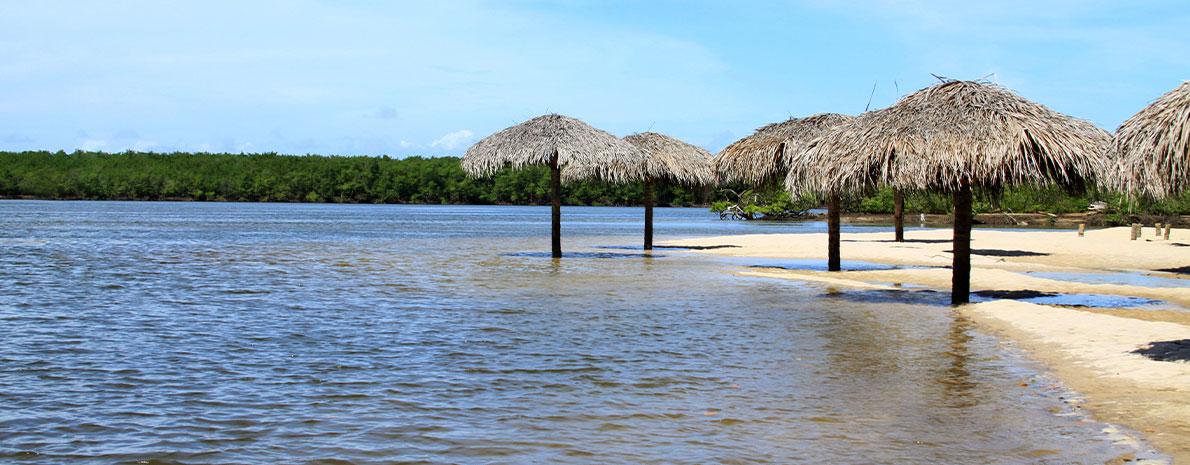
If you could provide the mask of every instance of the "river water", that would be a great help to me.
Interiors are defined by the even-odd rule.
[[[945,293],[903,300],[894,295],[835,291],[818,285],[741,277],[721,272],[749,261],[708,257],[667,248],[646,256],[640,249],[641,208],[563,208],[563,260],[548,259],[548,207],[0,201],[0,462],[29,463],[1025,463],[1098,464],[1145,446],[1122,443],[1061,398],[1070,396],[1037,365],[1016,355],[950,310]],[[824,225],[721,221],[703,209],[658,209],[657,239],[726,234],[825,231]]]

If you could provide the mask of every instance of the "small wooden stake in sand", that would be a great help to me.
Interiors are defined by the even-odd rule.
[[[1163,238],[1164,240],[1168,240],[1170,239],[1171,229],[1172,224],[1166,224]]]
[[[1155,223],[1155,234],[1156,236],[1160,236],[1162,231],[1162,223],[1157,222],[1159,223]]]
[[[1080,223],[1079,225],[1078,232],[1078,236],[1080,237],[1084,237],[1085,229],[1085,223]]]
[[[1137,240],[1139,236],[1138,232],[1140,228],[1138,224],[1134,222],[1131,226],[1131,240]]]

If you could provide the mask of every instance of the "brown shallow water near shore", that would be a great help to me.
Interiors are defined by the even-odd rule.
[[[1000,300],[961,307],[962,313],[983,329],[1001,336],[1012,346],[1048,366],[1063,383],[1085,396],[1084,407],[1100,420],[1132,427],[1133,434],[1145,437],[1180,464],[1190,463],[1190,363],[1155,361],[1132,352],[1153,342],[1190,339],[1190,286],[1182,286],[1185,276],[1155,271],[1190,264],[1190,247],[1180,246],[1190,235],[1186,229],[1174,229],[1172,242],[1151,238],[1130,241],[1127,227],[1087,231],[1082,238],[1072,230],[1060,231],[975,229],[972,249],[1029,252],[976,255],[972,260],[972,290],[1027,291],[1087,295],[1090,300],[1140,302],[1123,308],[1064,307]],[[738,247],[695,252],[740,257],[740,262],[767,266],[732,268],[737,275],[818,283],[845,295],[878,292],[931,295],[948,292],[951,278],[950,230],[940,229],[911,230],[905,243],[890,242],[890,233],[843,234],[844,272],[827,272],[806,264],[825,259],[826,234],[730,236],[674,241],[674,245],[733,245]]]
[[[1186,327],[1166,322],[1155,322],[1147,316],[1135,320],[1121,315],[1137,316],[1141,309],[1084,309],[1035,307],[1026,309],[1026,318],[1041,319],[1041,314],[1062,312],[1059,317],[1068,327],[1062,328],[1076,334],[1048,331],[1041,324],[1026,325],[1010,316],[997,315],[996,311],[980,308],[990,304],[976,304],[965,308],[964,313],[982,326],[1002,335],[1027,352],[1028,356],[1044,363],[1065,383],[1085,396],[1085,407],[1097,418],[1108,422],[1127,425],[1140,432],[1163,452],[1175,458],[1175,464],[1190,463],[1190,365],[1185,362],[1158,362],[1127,353],[1133,345],[1144,345],[1145,340],[1178,338],[1190,335]]]

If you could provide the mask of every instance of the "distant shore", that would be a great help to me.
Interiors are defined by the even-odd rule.
[[[1000,212],[976,214],[974,220],[976,226],[1030,227],[1066,228],[1075,229],[1082,223],[1087,227],[1097,228],[1112,226],[1110,216],[1105,213],[1089,211],[1087,212],[1056,214],[1044,213],[1016,213]],[[909,227],[924,225],[932,227],[949,227],[953,220],[952,215],[905,213],[904,224]],[[891,225],[894,220],[892,214],[846,212],[840,214],[840,221],[844,223],[859,224],[882,224]],[[1190,225],[1190,215],[1170,215],[1136,214],[1126,216],[1132,221],[1148,225],[1156,223],[1172,223],[1175,227]],[[827,221],[826,214],[814,213],[793,221]]]
[[[1050,367],[1063,383],[1086,396],[1085,406],[1099,419],[1132,428],[1177,463],[1190,464],[1190,377],[1190,361],[1158,361],[1132,352],[1158,342],[1190,340],[1190,276],[1181,268],[1190,265],[1190,229],[1173,229],[1170,240],[1163,240],[1149,227],[1141,239],[1131,241],[1129,227],[1088,230],[1082,238],[1073,230],[1009,230],[979,229],[973,230],[972,291],[1031,291],[1067,295],[1093,295],[1161,301],[1166,304],[1112,308],[1046,305],[1010,300],[996,300],[959,307],[959,313],[986,330],[1000,335]],[[799,281],[843,292],[853,289],[917,292],[950,290],[951,230],[942,228],[907,231],[907,242],[897,244],[887,232],[842,234],[841,254],[845,271],[836,272],[770,267],[735,268],[732,272],[742,276]],[[667,241],[664,245],[694,247],[728,246],[695,250],[700,253],[741,257],[826,260],[826,234],[771,234],[713,237]],[[871,217],[849,217],[853,221],[874,222]]]

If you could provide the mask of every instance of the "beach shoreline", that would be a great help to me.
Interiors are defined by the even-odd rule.
[[[1081,224],[1089,228],[1100,228],[1111,227],[1112,217],[1101,211],[1087,211],[1085,212],[1053,214],[1049,213],[1024,213],[1002,212],[979,213],[974,215],[973,223],[979,226],[1025,228],[1076,228]],[[953,223],[953,216],[946,214],[907,213],[903,217],[905,226],[948,227]],[[894,221],[893,214],[887,213],[840,212],[840,223],[892,225]],[[1170,223],[1177,227],[1184,227],[1190,223],[1190,215],[1171,215],[1135,214],[1126,216],[1130,221],[1150,226],[1159,223]],[[810,213],[796,218],[768,220],[762,218],[756,221],[794,222],[811,221],[826,221],[827,213]]]
[[[1157,361],[1132,352],[1155,342],[1190,339],[1190,276],[1183,271],[1190,262],[1190,230],[1174,229],[1168,241],[1146,229],[1143,238],[1130,241],[1130,228],[1088,229],[1082,237],[1075,230],[973,230],[971,291],[1024,291],[1101,300],[1110,304],[1085,307],[1043,304],[996,298],[958,307],[959,313],[1049,368],[1060,381],[1086,398],[1084,406],[1097,419],[1132,429],[1178,464],[1190,464],[1190,361]],[[825,262],[827,238],[823,233],[725,236],[665,241],[666,246],[696,248],[691,253],[756,259],[759,265],[735,267],[729,271],[740,276],[810,282],[843,292],[849,289],[949,292],[951,276],[951,229],[907,230],[906,242],[893,242],[891,232],[842,234],[841,255],[844,271],[827,272],[814,261]]]

